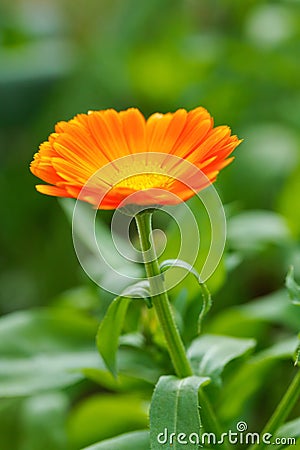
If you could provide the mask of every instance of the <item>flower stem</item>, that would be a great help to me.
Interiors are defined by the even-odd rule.
[[[176,373],[179,378],[189,377],[193,374],[192,369],[186,355],[185,349],[183,344],[177,327],[174,318],[169,301],[167,292],[164,286],[163,276],[161,274],[151,234],[152,228],[152,212],[144,211],[135,216],[140,242],[141,248],[143,255],[146,273],[150,286],[150,290],[152,294],[152,302],[165,337],[169,353]]]
[[[169,301],[168,296],[160,270],[154,245],[151,234],[152,228],[152,212],[146,211],[140,213],[135,216],[146,273],[148,278],[152,295],[152,303],[156,311],[157,316],[165,337],[169,353],[177,376],[181,378],[192,376],[193,372],[177,327],[174,318]],[[221,427],[210,403],[204,391],[200,387],[199,394],[199,399],[203,412],[203,418],[206,429],[214,433],[216,437],[221,435]],[[216,442],[216,448],[222,448]],[[228,449],[228,445],[224,443],[224,447]]]
[[[281,425],[282,425],[300,396],[300,370],[298,369],[297,373],[291,383],[285,394],[279,404],[261,433],[261,436],[268,433],[274,435]],[[265,444],[253,444],[248,450],[253,450],[262,449],[267,445]]]

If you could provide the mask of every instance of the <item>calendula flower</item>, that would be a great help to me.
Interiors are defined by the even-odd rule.
[[[146,120],[139,110],[134,108],[118,112],[112,109],[97,111],[92,111],[87,114],[80,114],[69,121],[58,123],[47,141],[42,143],[30,166],[32,173],[49,184],[37,185],[37,190],[42,193],[53,196],[79,198],[92,204],[98,209],[114,209],[125,203],[135,203],[141,205],[160,205],[176,203],[186,200],[215,180],[220,170],[229,164],[234,159],[228,157],[241,141],[231,131],[228,126],[214,127],[212,118],[206,109],[199,107],[188,112],[182,108],[173,113],[161,114],[156,112]]]

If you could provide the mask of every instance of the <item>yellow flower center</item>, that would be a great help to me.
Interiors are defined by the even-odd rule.
[[[160,188],[166,185],[170,181],[170,177],[162,174],[150,173],[139,174],[130,176],[117,183],[113,188],[126,188],[138,191],[139,190],[145,190],[153,188]]]

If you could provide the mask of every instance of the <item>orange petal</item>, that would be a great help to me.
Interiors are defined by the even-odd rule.
[[[93,175],[93,171],[88,170],[88,168],[83,168],[72,162],[65,160],[61,158],[53,158],[52,161],[53,166],[57,174],[64,180],[72,181],[78,184],[85,184],[89,178]]]
[[[187,113],[184,109],[180,109],[173,114],[169,113],[163,114],[156,113],[149,117],[147,121],[146,127],[147,141],[147,147],[149,152],[160,152],[169,153],[171,150],[182,131],[186,121]]]
[[[90,133],[99,150],[106,158],[107,162],[112,161],[120,157],[130,153],[123,129],[122,123],[120,117],[116,111],[112,110],[108,110],[106,111],[92,112],[87,116],[87,120]]]
[[[172,153],[183,158],[185,158],[196,148],[203,142],[212,127],[212,119],[208,112],[203,108],[198,108],[188,113],[186,124],[174,146],[171,152]]]
[[[60,187],[48,185],[36,185],[36,188],[38,192],[48,195],[52,196],[67,197],[72,197],[72,195],[69,195],[66,189]]]
[[[213,152],[218,150],[218,148],[229,142],[231,130],[228,126],[220,126],[211,130],[206,137],[206,139],[195,149],[194,154],[198,160],[206,157],[210,157],[213,153]]]
[[[140,153],[146,151],[146,122],[144,117],[138,109],[134,108],[127,109],[129,110],[119,112],[120,116],[122,122],[124,135],[127,142],[130,153]],[[124,156],[124,153],[119,153],[119,157]]]

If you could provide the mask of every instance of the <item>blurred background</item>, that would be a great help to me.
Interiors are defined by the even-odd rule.
[[[0,179],[2,198],[1,229],[1,280],[0,308],[2,313],[45,303],[56,294],[77,284],[82,277],[72,248],[70,227],[55,199],[36,194],[34,187],[37,181],[28,170],[28,166],[40,143],[47,138],[57,121],[69,119],[79,112],[110,107],[118,109],[137,106],[147,115],[157,111],[174,111],[179,107],[192,108],[202,104],[210,111],[217,124],[229,124],[234,132],[246,140],[236,153],[237,159],[219,178],[217,188],[225,203],[231,203],[237,210],[258,209],[280,212],[289,221],[294,235],[299,235],[300,225],[299,199],[300,35],[300,5],[298,1],[230,1],[170,0],[141,2],[137,0],[81,1],[2,1],[0,8],[0,117],[1,172]]]
[[[38,182],[29,171],[29,164],[40,143],[47,138],[57,121],[71,119],[75,114],[93,109],[138,107],[147,116],[156,111],[167,112],[183,107],[189,109],[202,105],[210,111],[217,125],[228,124],[244,141],[235,154],[237,159],[219,177],[216,187],[225,205],[228,221],[228,236],[226,270],[212,288],[215,296],[215,312],[230,305],[239,304],[274,291],[283,286],[285,275],[290,264],[295,266],[296,278],[300,271],[300,128],[300,2],[296,0],[268,1],[210,0],[150,0],[143,2],[139,0],[14,0],[0,0],[0,187],[2,201],[0,227],[0,314],[4,316],[11,312],[54,304],[66,292],[77,292],[76,303],[83,289],[90,302],[93,295],[93,284],[82,271],[73,249],[70,223],[56,199],[38,194],[33,186]],[[40,448],[23,444],[22,450]],[[103,213],[104,220],[109,221],[110,213]]]

